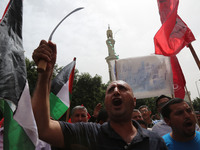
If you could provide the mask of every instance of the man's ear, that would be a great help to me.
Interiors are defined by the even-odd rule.
[[[164,118],[164,120],[167,124],[167,125],[171,127],[171,123],[170,119],[166,118]]]

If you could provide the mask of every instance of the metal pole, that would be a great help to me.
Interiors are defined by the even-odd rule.
[[[195,82],[198,93],[199,98],[200,98],[200,94],[197,84],[198,81],[200,81],[200,79],[196,81]]]

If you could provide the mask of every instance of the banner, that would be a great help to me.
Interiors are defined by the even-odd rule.
[[[130,58],[116,60],[114,65],[112,65],[112,73],[115,73],[115,76],[116,80],[123,80],[127,82],[132,87],[134,95],[138,99],[153,97],[159,96],[159,95],[163,94],[171,96],[173,93],[173,83],[172,72],[170,62],[170,58],[165,56],[157,55],[158,56],[154,55],[150,56],[146,56],[142,57]]]

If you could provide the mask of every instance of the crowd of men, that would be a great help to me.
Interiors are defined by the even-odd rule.
[[[42,40],[40,44],[33,54],[33,59],[37,65],[41,59],[47,61],[47,69],[43,72],[38,72],[38,78],[36,87],[32,99],[32,105],[38,129],[40,139],[45,141],[55,147],[71,150],[96,150],[94,149],[117,150],[125,149],[134,150],[167,150],[165,149],[174,150],[182,150],[189,149],[196,150],[200,149],[200,132],[198,132],[198,126],[195,119],[195,114],[188,103],[181,99],[177,98],[171,98],[162,94],[156,101],[155,104],[161,119],[156,121],[152,120],[151,115],[151,110],[145,105],[140,106],[138,109],[135,109],[136,103],[136,99],[132,90],[129,84],[121,80],[111,82],[108,86],[106,91],[104,105],[105,103],[105,110],[101,111],[101,104],[97,104],[95,108],[91,120],[88,120],[87,113],[87,109],[83,106],[77,106],[72,110],[71,119],[72,123],[61,121],[57,121],[50,119],[49,106],[49,94],[52,74],[56,59],[56,44]]]

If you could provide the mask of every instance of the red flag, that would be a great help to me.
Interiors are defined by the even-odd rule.
[[[88,120],[92,117],[91,116],[88,112],[87,114]],[[80,106],[85,106],[83,104]]]
[[[184,76],[182,72],[182,70],[179,64],[178,60],[176,56],[171,56],[170,58],[171,64],[173,75],[174,91],[175,97],[178,98],[184,99],[185,95],[185,90],[184,88],[186,83],[185,80]]]
[[[157,0],[159,9],[160,17],[162,25],[162,26],[156,34],[154,38],[155,52],[155,54],[158,54],[167,56],[171,56],[171,64],[173,75],[174,91],[175,97],[178,97],[183,99],[185,95],[185,88],[184,90],[185,84],[185,79],[178,61],[176,54],[180,52],[180,50],[186,46],[188,46],[191,42],[195,40],[195,38],[191,31],[178,15],[177,12],[179,1],[180,0]]]
[[[177,12],[179,1],[180,0],[157,0],[159,9],[160,17],[162,24],[162,26],[156,34],[154,38],[155,52],[157,54],[165,55],[166,56],[170,56],[175,55],[180,52],[180,50],[196,39],[191,31],[178,15]]]
[[[8,9],[10,2],[11,1],[9,1],[7,6],[5,10],[1,19],[0,18],[0,23],[2,19],[5,15]]]

